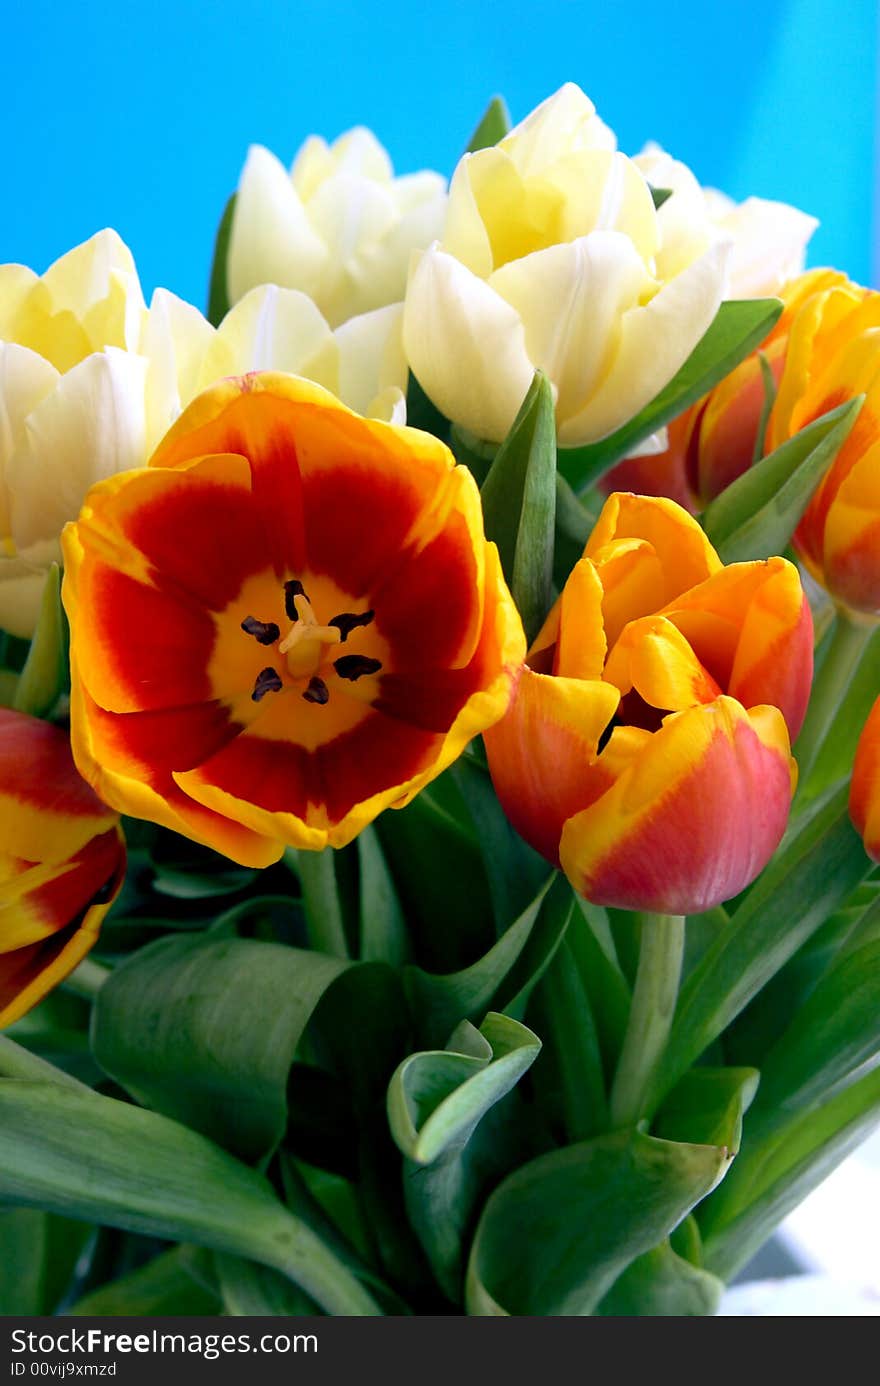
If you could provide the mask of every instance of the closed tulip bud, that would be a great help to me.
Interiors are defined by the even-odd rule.
[[[414,259],[405,304],[404,345],[413,371],[440,411],[479,438],[497,442],[506,436],[537,367],[547,375],[554,390],[559,441],[567,446],[595,441],[625,423],[669,381],[711,323],[723,295],[728,244],[717,242],[668,278],[659,270],[660,226],[648,183],[636,165],[614,149],[614,138],[582,91],[569,83],[494,146],[462,157],[452,180],[443,237]]]
[[[330,145],[314,135],[301,148],[290,171],[263,146],[252,146],[242,173],[233,216],[227,262],[228,292],[233,303],[257,285],[271,283],[302,291],[312,298],[330,325],[337,326],[349,318],[403,299],[411,251],[424,248],[439,234],[445,210],[446,186],[441,175],[427,171],[395,178],[388,154],[370,131],[356,127]]]
[[[608,499],[584,553],[530,651],[509,713],[484,735],[493,782],[510,820],[531,845],[564,870],[577,891],[599,904],[677,914],[701,912],[738,893],[759,873],[778,844],[786,824],[794,780],[789,746],[804,718],[812,673],[812,622],[796,569],[782,558],[723,566],[695,520],[668,500],[617,494]]]
[[[75,769],[67,735],[57,727],[9,709],[0,709],[0,813],[3,823],[3,847],[0,856],[0,1026],[9,1025],[27,1011],[72,971],[95,943],[103,919],[120,888],[125,873],[125,847],[117,815],[101,803]]]
[[[862,732],[856,753],[850,792],[850,812],[855,827],[863,838],[868,855],[880,865],[880,697],[873,707]]]

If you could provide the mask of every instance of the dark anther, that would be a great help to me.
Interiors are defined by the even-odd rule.
[[[248,616],[241,623],[241,629],[247,634],[252,636],[262,645],[268,646],[276,642],[280,636],[280,628],[274,623],[261,621],[256,617]]]
[[[295,621],[300,618],[295,605],[295,598],[298,596],[305,596],[304,586],[298,579],[291,579],[284,582],[285,606],[286,614],[291,621]]]
[[[381,662],[375,659],[359,655],[346,655],[334,661],[334,667],[338,675],[345,679],[354,681],[365,675],[376,673],[382,667]]]
[[[328,624],[339,629],[343,643],[353,629],[369,625],[374,620],[374,611],[370,610],[360,614],[348,613],[342,613],[334,617]]]
[[[308,687],[302,695],[306,701],[320,705],[325,705],[329,700],[329,691],[324,681],[317,676],[313,676],[310,680]]]
[[[278,692],[283,688],[282,680],[275,668],[269,666],[261,670],[257,676],[252,694],[252,701],[259,702],[268,692]]]

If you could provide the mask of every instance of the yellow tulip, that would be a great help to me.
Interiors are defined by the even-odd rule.
[[[446,199],[445,179],[430,171],[395,178],[388,154],[370,131],[356,127],[330,145],[314,135],[301,148],[290,171],[267,149],[258,145],[250,149],[239,184],[229,246],[227,272],[230,301],[235,302],[254,286],[271,283],[308,293],[331,325],[403,299],[411,251],[427,246],[441,229]]]
[[[92,483],[141,465],[187,403],[221,377],[267,368],[305,376],[325,386],[356,411],[402,423],[407,370],[401,343],[402,306],[397,304],[352,319],[334,333],[314,304],[302,293],[267,286],[249,293],[215,330],[195,307],[160,289],[146,308],[130,252],[113,231],[104,231],[62,257],[41,277],[19,264],[0,266],[0,445],[0,627],[26,638],[33,632],[48,566],[60,558],[59,536],[65,523],[75,518]]]
[[[660,223],[646,178],[633,161],[615,151],[613,135],[580,89],[569,83],[494,146],[463,157],[453,176],[443,237],[415,258],[405,301],[404,344],[411,367],[430,397],[448,418],[484,440],[501,441],[509,428],[537,367],[546,372],[554,389],[559,437],[564,446],[596,441],[623,424],[667,384],[711,323],[724,294],[728,243],[718,239],[678,272],[665,276],[659,271]]]

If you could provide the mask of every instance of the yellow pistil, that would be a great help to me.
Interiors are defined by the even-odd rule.
[[[311,677],[317,673],[326,657],[326,647],[339,644],[342,638],[341,631],[337,626],[319,624],[309,601],[304,595],[300,594],[293,599],[298,618],[278,645],[279,653],[286,656],[288,671],[293,678]]]

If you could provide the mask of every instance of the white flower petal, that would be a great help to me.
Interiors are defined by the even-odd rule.
[[[365,411],[366,416],[396,425],[402,426],[406,424],[407,413],[405,393],[396,387],[388,387],[377,395],[370,403]]]
[[[9,340],[16,339],[16,320],[26,300],[34,287],[39,281],[37,275],[28,267],[14,263],[0,265],[0,339]]]
[[[11,515],[11,536],[19,553],[37,542],[56,538],[67,521],[76,517],[90,485],[119,471],[143,465],[146,460],[145,383],[148,362],[142,357],[112,349],[88,357],[62,377],[54,390],[39,403],[27,419],[24,434],[7,465]]]
[[[616,147],[616,140],[611,130],[596,115],[595,106],[577,85],[569,82],[539,105],[500,141],[499,147],[508,153],[524,177],[542,172],[558,158],[561,151]]]
[[[493,252],[490,238],[478,205],[471,179],[472,168],[479,155],[464,155],[455,169],[450,186],[442,244],[444,250],[455,257],[473,273],[486,279],[493,269]]]
[[[37,353],[14,343],[0,342],[0,543],[10,535],[11,527],[7,469],[9,460],[22,437],[27,417],[36,407],[57,385],[59,375],[55,368]]]
[[[0,557],[0,628],[19,638],[30,639],[34,633],[40,612],[47,570],[52,562],[61,562],[60,544],[56,539],[35,545],[14,558]]]
[[[646,306],[632,308],[622,319],[620,345],[614,360],[592,399],[580,413],[565,421],[559,431],[560,442],[569,447],[594,441],[608,435],[635,415],[669,382],[713,321],[724,292],[729,243],[715,245],[685,271],[664,286]]]
[[[199,389],[202,363],[213,342],[215,331],[198,309],[166,290],[158,289],[154,292],[142,337],[139,353],[149,360],[146,395],[147,447],[151,452],[183,407],[189,403]]]
[[[363,415],[371,412],[371,403],[375,397],[389,390],[395,390],[402,396],[406,390],[408,371],[402,340],[403,306],[401,302],[352,318],[336,331],[335,338],[339,355],[338,396],[345,404]]]
[[[758,297],[776,294],[785,282],[803,270],[808,242],[819,223],[816,219],[787,204],[751,197],[726,213],[717,223],[721,232],[734,240],[734,247],[730,265],[730,292],[732,297]]]
[[[232,224],[227,262],[227,276],[230,298],[234,303],[252,287],[269,283],[310,292],[320,276],[327,259],[327,249],[311,227],[303,205],[285,168],[277,158],[262,146],[251,146],[241,177]]]
[[[532,381],[534,368],[526,352],[523,324],[515,310],[487,285],[452,257],[434,246],[420,256],[411,275],[404,309],[404,347],[412,370],[437,407],[447,416],[482,439],[501,442],[508,431]]]
[[[219,326],[201,367],[200,388],[205,388],[221,377],[258,370],[274,370],[305,376],[335,392],[338,378],[338,350],[330,328],[312,299],[299,291],[264,285],[249,292],[230,311]]]
[[[560,426],[584,407],[613,359],[619,344],[622,316],[655,287],[631,241],[619,232],[599,231],[572,242],[551,247],[504,266],[489,278],[489,285],[516,310],[525,326],[525,347],[531,362],[546,372],[558,389],[557,418]]]

